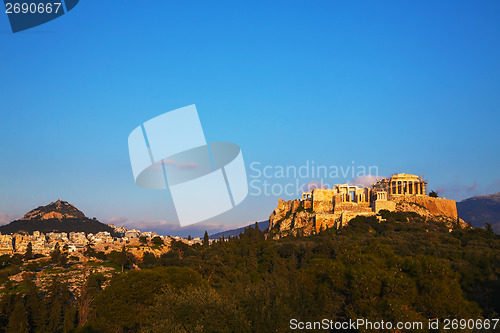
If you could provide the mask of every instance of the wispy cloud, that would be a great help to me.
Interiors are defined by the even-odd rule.
[[[493,193],[500,192],[500,179],[498,179],[488,186],[488,192]]]
[[[329,187],[328,186],[316,180],[313,180],[303,186],[302,189],[303,192],[308,192],[312,190],[312,189],[319,188],[325,189]]]
[[[0,225],[8,224],[9,223],[14,220],[18,219],[19,217],[18,215],[6,213],[4,212],[0,212]]]
[[[178,222],[170,221],[159,219],[153,219],[148,217],[144,217],[136,219],[128,219],[124,217],[115,216],[105,220],[105,223],[124,227],[128,229],[137,229],[143,231],[151,231],[166,235],[178,235],[184,237],[188,235],[197,236],[203,235],[205,230],[211,233],[219,232],[220,231],[234,228],[234,226],[221,223],[216,223],[212,222],[195,224],[182,228]]]
[[[127,220],[128,219],[124,217],[120,217],[116,216],[117,217],[112,217],[106,220],[105,221],[106,224],[112,224],[118,226],[123,226],[123,222],[124,224]]]
[[[474,181],[472,185],[468,185],[459,183],[451,183],[442,185],[438,187],[436,191],[440,194],[457,193],[461,193],[465,192],[466,194],[470,195],[474,194],[478,187],[477,181]]]
[[[368,187],[370,186],[377,181],[386,177],[381,176],[371,175],[370,175],[363,175],[365,176],[360,176],[353,179],[348,183],[351,185],[355,185],[359,187]]]

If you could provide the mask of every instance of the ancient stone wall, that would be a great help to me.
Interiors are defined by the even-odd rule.
[[[377,213],[381,210],[385,210],[394,211],[396,207],[396,203],[393,201],[385,201],[377,200],[375,201],[374,202],[374,212]]]
[[[318,233],[322,230],[328,229],[329,228],[336,227],[337,220],[340,218],[340,214],[322,213],[318,213],[320,214],[316,214],[314,219],[315,225],[315,229],[316,233]]]
[[[332,212],[334,205],[334,191],[330,189],[315,189],[312,191],[313,201],[313,207],[312,207],[315,212]]]

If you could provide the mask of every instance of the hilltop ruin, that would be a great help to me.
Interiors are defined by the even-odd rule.
[[[269,217],[269,229],[277,238],[290,234],[296,235],[301,234],[306,235],[318,233],[322,230],[330,228],[340,228],[346,225],[357,216],[375,216],[382,210],[395,211],[413,211],[423,216],[432,217],[451,223],[458,223],[462,227],[467,227],[466,223],[458,218],[456,204],[454,200],[430,197],[426,194],[427,188],[427,182],[420,176],[403,173],[379,180],[368,187],[359,187],[354,185],[344,184],[335,185],[332,189],[316,188],[309,192],[304,192],[301,199],[286,201],[279,199],[278,206]]]

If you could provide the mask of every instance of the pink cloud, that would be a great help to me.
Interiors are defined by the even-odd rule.
[[[329,187],[328,186],[322,183],[315,180],[313,180],[303,186],[302,189],[303,192],[308,192],[316,188],[321,188],[325,189]]]
[[[129,219],[122,217],[111,217],[105,221],[105,223],[114,225],[124,227],[128,229],[138,229],[142,231],[149,231],[152,229],[167,229],[170,231],[174,231],[183,230],[183,229],[178,222],[164,220],[158,219],[153,219],[148,217],[144,217],[136,219]],[[222,228],[227,227],[227,225],[219,223],[198,223],[191,226],[198,228],[209,230],[218,230]]]
[[[474,181],[472,185],[456,184],[458,183],[449,184],[445,184],[438,187],[436,191],[441,194],[442,193],[449,193],[466,192],[467,194],[471,194],[477,190],[478,186],[477,181]]]
[[[6,212],[0,212],[0,225],[1,225],[7,224],[19,218],[19,216],[14,214],[4,213]]]
[[[105,221],[106,224],[121,225],[127,221],[127,218],[121,217],[115,216],[117,217],[112,217],[106,220]]]
[[[363,175],[365,176],[360,176],[353,179],[349,182],[350,185],[354,185],[360,187],[368,187],[370,186],[377,181],[386,177],[381,176],[369,175],[368,175]]]

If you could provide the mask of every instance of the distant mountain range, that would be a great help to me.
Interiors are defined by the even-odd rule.
[[[97,233],[103,231],[107,231],[113,236],[117,236],[113,228],[106,224],[100,222],[96,219],[90,219],[82,212],[72,205],[65,201],[59,200],[48,205],[44,206],[40,206],[24,215],[21,219],[13,221],[6,225],[0,226],[0,233],[5,234],[25,232],[31,234],[35,231],[39,231],[43,233],[54,232],[74,232]]]
[[[254,223],[247,226],[235,229],[233,229],[217,233],[209,236],[210,239],[218,239],[222,237],[226,238],[229,236],[233,237],[238,235],[243,232],[246,228],[255,226],[255,223]],[[265,221],[257,222],[260,230],[264,230],[268,228],[269,224],[268,220]]]
[[[484,227],[487,222],[492,225],[494,231],[498,234],[500,234],[500,192],[495,194],[473,197],[457,202],[457,208],[459,216],[464,220],[471,223],[473,227]]]

